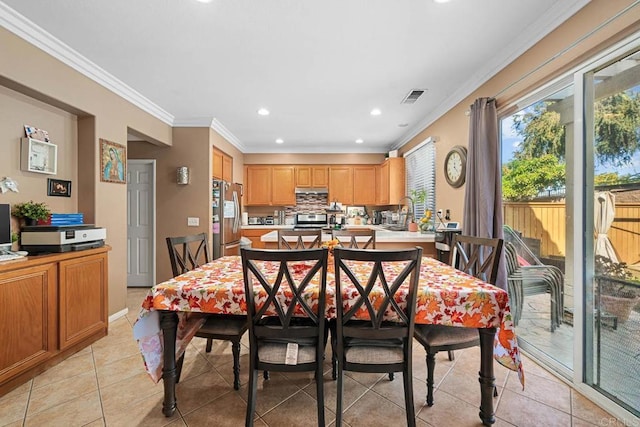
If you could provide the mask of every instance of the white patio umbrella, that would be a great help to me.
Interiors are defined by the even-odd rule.
[[[619,262],[615,251],[608,236],[608,232],[611,226],[615,216],[615,196],[610,192],[595,192],[594,197],[595,204],[594,208],[595,255],[600,255],[608,258],[615,263]]]

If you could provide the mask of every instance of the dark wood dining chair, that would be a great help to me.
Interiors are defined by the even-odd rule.
[[[300,249],[319,248],[322,244],[322,230],[319,229],[315,230],[296,230],[278,229],[278,249]],[[295,245],[291,241],[291,237],[295,237]],[[305,243],[305,237],[309,238]]]
[[[415,426],[415,411],[413,397],[412,370],[412,347],[414,331],[416,296],[422,253],[422,248],[389,251],[353,249],[336,247],[334,250],[337,318],[336,350],[338,363],[337,388],[336,426],[342,426],[343,375],[345,371],[393,373],[391,372],[403,372],[403,379],[407,426]],[[401,286],[408,286],[406,305],[400,307],[396,299],[396,294]],[[404,266],[399,274],[386,272],[384,266],[388,263],[402,263]],[[348,309],[344,312],[343,291],[347,287],[354,300],[349,303]],[[356,265],[361,267],[363,263],[368,263],[367,277],[360,277],[354,270]],[[356,320],[356,314],[366,310],[369,320]],[[371,294],[373,290],[376,294],[375,304],[372,303]],[[390,320],[386,319],[385,313],[392,313],[394,318]]]
[[[210,353],[212,349],[212,340],[219,340],[230,341],[232,345],[234,381],[233,388],[238,391],[240,384],[239,374],[240,346],[240,340],[248,328],[246,315],[207,314],[205,323],[194,336],[207,339],[206,352]],[[205,233],[179,237],[166,237],[172,269],[174,277],[187,272],[211,261]],[[179,382],[184,357],[184,353],[177,362],[177,382]]]
[[[262,250],[241,248],[241,254],[249,327],[250,357],[249,386],[245,426],[252,426],[255,416],[258,370],[291,372],[314,371],[317,391],[317,420],[319,426],[325,426],[324,411],[323,360],[325,345],[325,313],[326,281],[328,249],[292,250]],[[310,304],[305,298],[304,290],[317,285],[318,304]],[[255,297],[258,288],[266,293],[266,299]],[[285,289],[287,302],[280,296]],[[304,265],[306,272],[295,271]],[[301,310],[304,316],[298,315]]]
[[[457,269],[491,284],[495,284],[504,240],[497,238],[482,238],[463,235],[455,235],[452,244],[452,249],[450,255],[450,264]],[[415,327],[414,337],[425,348],[427,368],[427,406],[433,406],[433,393],[435,362],[435,355],[441,351],[448,351],[449,360],[454,360],[453,351],[480,345],[479,333],[477,329],[471,328],[437,325],[426,325],[420,324]]]
[[[332,230],[332,238],[340,241],[340,246],[349,248],[362,249],[376,249],[376,231],[373,229],[346,229]],[[369,237],[364,242],[362,237]],[[360,241],[358,241],[358,237],[361,237]]]

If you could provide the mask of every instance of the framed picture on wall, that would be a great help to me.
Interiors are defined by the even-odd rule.
[[[71,181],[55,179],[48,178],[48,188],[47,195],[50,196],[71,197]]]
[[[55,175],[57,171],[57,146],[51,143],[30,138],[21,138],[21,169],[25,171],[47,174],[51,174]]]
[[[101,161],[100,176],[101,181],[105,182],[122,183],[122,184],[126,183],[126,147],[122,145],[102,139],[100,139],[100,157]]]

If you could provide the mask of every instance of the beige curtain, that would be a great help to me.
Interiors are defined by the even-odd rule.
[[[595,202],[594,211],[594,222],[595,246],[594,250],[595,254],[608,258],[615,263],[620,262],[608,236],[608,232],[614,220],[615,214],[615,196],[610,192],[596,192],[594,195]]]
[[[463,234],[479,237],[492,238],[503,238],[503,222],[501,180],[500,142],[498,136],[498,123],[495,100],[491,98],[478,98],[471,107],[469,140],[467,159],[464,214],[463,219]],[[503,253],[501,260],[496,285],[506,290],[506,267]]]

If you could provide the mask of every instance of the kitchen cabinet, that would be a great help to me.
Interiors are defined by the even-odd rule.
[[[296,204],[295,191],[295,170],[294,166],[282,165],[247,165],[245,168],[245,197],[244,204],[248,206],[290,206]]]
[[[265,248],[265,243],[261,241],[261,237],[266,234],[272,231],[277,230],[273,228],[253,228],[249,229],[242,229],[242,236],[247,238],[252,241],[252,248],[256,248],[263,249]]]
[[[245,188],[244,192],[245,196],[245,205],[264,205],[269,206],[271,203],[271,167],[267,165],[250,165],[245,167]]]
[[[108,285],[107,254],[109,247],[28,257],[24,260],[0,264],[0,301],[4,302],[0,315],[0,396],[25,383],[38,374],[106,335],[108,330]]]
[[[377,166],[373,165],[353,166],[353,205],[376,205],[376,172]]]
[[[328,166],[323,166],[310,165],[306,166],[295,166],[296,174],[296,187],[306,188],[315,187],[328,187],[329,183]]]
[[[405,167],[404,158],[400,157],[386,159],[381,165],[377,167],[376,176],[376,200],[375,204],[382,205],[397,204],[401,197],[405,196]]]
[[[271,174],[272,190],[271,204],[275,206],[290,206],[296,204],[295,187],[295,170],[294,166],[272,166]]]
[[[337,201],[345,205],[353,205],[353,166],[348,166],[341,165],[337,166],[329,166],[329,202]]]
[[[220,179],[229,182],[233,182],[233,158],[219,150],[214,148],[213,151],[213,162],[212,177],[215,179]]]

